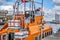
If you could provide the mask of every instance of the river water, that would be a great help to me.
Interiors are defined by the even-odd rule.
[[[54,34],[46,37],[43,39],[41,40],[60,40],[60,32],[57,32],[60,27],[60,24],[58,24],[49,23],[45,24],[48,25],[52,27],[53,29]]]
[[[50,23],[46,23],[46,25],[48,25],[52,27],[53,28],[53,32],[56,33],[60,27],[60,24],[56,24]]]

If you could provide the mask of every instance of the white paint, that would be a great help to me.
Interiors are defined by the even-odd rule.
[[[15,26],[17,27],[20,26],[19,22],[21,21],[19,20],[8,20],[8,26],[12,26],[10,27]]]
[[[23,38],[28,37],[28,31],[23,31],[21,32],[16,32],[14,35],[15,38]]]

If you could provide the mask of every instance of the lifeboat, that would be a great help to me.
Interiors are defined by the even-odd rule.
[[[39,13],[38,14],[37,13],[35,14],[34,11],[36,11],[36,10],[31,11],[29,10],[29,12],[26,12],[25,14],[15,14],[12,20],[9,20],[3,25],[2,28],[0,29],[0,40],[41,40],[41,38],[44,38],[52,34],[52,27],[51,26],[48,26],[46,24],[44,24],[44,22],[43,22],[43,15],[41,15]],[[19,3],[19,1],[16,1],[16,3],[15,4],[17,4],[16,6],[17,6],[18,9],[18,4],[17,3]],[[25,0],[23,0],[25,4]],[[38,11],[41,12],[39,10],[37,11],[38,12]],[[28,2],[27,0],[26,1]],[[30,12],[31,12],[31,15]],[[19,10],[17,9],[17,10]],[[28,16],[28,15],[30,15]],[[31,2],[31,1],[30,1]],[[14,7],[15,8],[15,7]],[[40,9],[40,8],[39,8]],[[33,14],[32,14],[33,13]],[[33,14],[34,14],[34,15]]]
[[[8,22],[3,25],[2,29],[0,30],[0,38],[1,40],[5,40],[5,39],[8,40],[8,39],[11,39],[12,40],[13,39],[13,40],[20,40],[23,39],[23,40],[40,40],[41,37],[42,36],[42,38],[46,37],[52,34],[52,28],[51,27],[44,24],[42,27],[44,28],[42,29],[42,35],[41,35],[41,28],[40,25],[38,24],[38,20],[36,20],[42,18],[40,15],[39,17],[35,16],[35,21],[33,23],[24,23],[24,24],[23,23],[24,21],[23,20],[20,22],[19,17],[17,17],[15,15],[14,20],[10,20]],[[24,16],[21,16],[21,14],[20,15],[22,19]],[[17,16],[19,16],[18,14]],[[12,38],[13,35],[13,38]],[[36,19],[36,18],[38,18]],[[25,25],[23,26],[23,25]],[[22,28],[22,27],[24,27]],[[17,24],[17,25],[16,25]],[[23,25],[22,24],[23,24]],[[8,37],[9,36],[9,37]]]

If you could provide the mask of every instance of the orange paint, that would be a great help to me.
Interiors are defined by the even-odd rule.
[[[26,26],[24,27],[29,29],[28,33],[29,31],[28,37],[24,38],[24,40],[34,40],[34,38],[36,35],[40,35],[41,33],[40,27],[41,28],[39,25],[40,24],[36,24],[42,21],[40,20],[43,19],[43,16],[35,16],[34,20],[36,20],[32,23],[27,24],[24,22],[25,21],[20,19],[25,17],[24,16],[23,14],[18,14],[16,15],[15,14],[14,20],[21,20],[20,24],[23,26]],[[5,29],[9,26],[7,25],[9,24],[5,23],[1,31],[0,30],[0,34],[4,33],[4,32],[8,33],[13,32],[19,32],[20,30],[9,29],[7,30]],[[49,26],[44,25],[43,27],[44,29],[43,28],[42,33],[47,32],[53,29]],[[21,40],[17,38],[16,38],[15,40]],[[15,17],[17,16],[21,16],[19,17]],[[24,24],[23,25],[23,23],[24,23]]]

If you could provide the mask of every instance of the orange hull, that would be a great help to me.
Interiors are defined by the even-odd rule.
[[[35,40],[35,37],[38,37],[38,40],[40,39],[39,37],[41,35],[41,30],[40,29],[41,28],[39,24],[36,23],[41,22],[39,20],[41,20],[41,18],[43,18],[42,16],[38,16],[37,17],[35,16],[35,21],[33,23],[29,23],[29,24],[24,23],[24,21],[22,21],[20,23],[22,26],[25,25],[25,28],[27,28],[29,33],[28,35],[28,37],[24,38],[24,40]],[[17,29],[15,30],[14,29],[7,29],[8,25],[6,22],[1,30],[0,33],[1,36],[3,33],[6,33],[9,34],[10,32],[19,32],[20,30]],[[50,26],[44,25],[43,28],[45,28],[42,30],[42,33],[44,36],[43,36],[44,37],[48,36],[49,35],[52,34],[52,28]],[[19,20],[19,18],[15,16],[14,20]],[[15,38],[15,40],[20,40],[19,38]],[[21,16],[21,15],[17,15],[17,16]],[[22,16],[23,19],[24,15]],[[49,33],[51,33],[49,34]],[[24,23],[24,24],[23,23]]]

